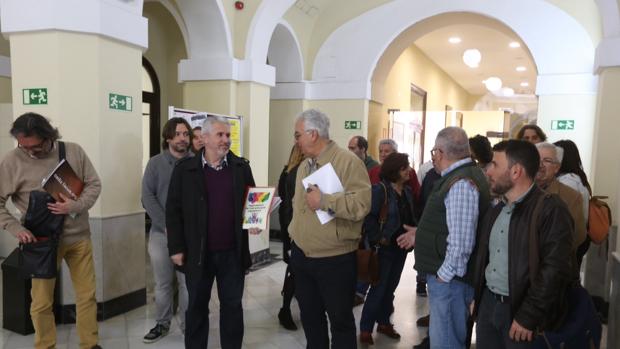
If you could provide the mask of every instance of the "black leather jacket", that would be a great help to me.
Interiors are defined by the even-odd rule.
[[[550,330],[559,328],[566,314],[568,289],[575,281],[577,274],[573,253],[571,248],[574,225],[572,218],[565,204],[556,195],[548,194],[535,185],[522,201],[515,204],[509,227],[509,265],[508,269],[510,302],[513,318],[521,325],[530,330]],[[486,284],[485,269],[489,262],[489,239],[492,227],[505,203],[501,203],[489,209],[479,227],[477,245],[472,258],[474,278],[476,314]],[[539,244],[539,264],[534,283],[530,283],[529,266],[529,228],[536,203],[540,195],[546,195],[537,216],[537,227]]]

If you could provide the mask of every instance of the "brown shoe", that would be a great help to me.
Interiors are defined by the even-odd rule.
[[[377,332],[385,335],[393,339],[400,339],[401,335],[395,330],[392,324],[389,324],[385,325],[378,325],[377,328]]]
[[[416,321],[416,325],[419,327],[429,327],[430,317],[430,315],[426,315],[428,316],[421,317]]]
[[[372,337],[372,332],[360,331],[359,340],[361,344],[372,345],[374,345],[374,341]]]

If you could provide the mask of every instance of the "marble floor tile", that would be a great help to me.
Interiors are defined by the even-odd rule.
[[[277,315],[282,304],[281,289],[286,267],[285,262],[279,261],[247,274],[243,302],[245,323],[243,343],[243,348],[254,349],[304,349],[306,344],[304,333],[301,325],[297,303],[294,299],[291,306],[293,318],[299,327],[298,331],[289,331],[279,326]],[[154,284],[147,255],[147,305],[99,323],[100,343],[104,349],[172,349],[184,347],[184,339],[180,330],[178,316],[173,320],[169,334],[156,343],[146,344],[142,342],[143,337],[155,324],[155,307],[153,299],[153,288]],[[398,289],[395,294],[395,311],[392,318],[395,327],[402,337],[399,341],[374,333],[375,349],[410,348],[421,341],[427,333],[427,328],[418,328],[415,323],[418,318],[428,314],[428,298],[416,296],[415,289],[416,284],[413,266],[413,254],[410,254],[406,262]],[[214,284],[210,306],[209,349],[220,348],[219,331],[219,304],[216,288]],[[32,348],[34,335],[24,336],[2,329],[0,333],[0,348],[13,349]],[[57,325],[58,349],[77,349],[79,340],[74,325]],[[358,326],[363,306],[357,306],[353,310]],[[281,251],[281,244],[272,241],[272,251]]]

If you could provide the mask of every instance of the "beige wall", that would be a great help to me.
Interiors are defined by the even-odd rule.
[[[144,6],[143,16],[148,18],[149,45],[148,49],[144,52],[144,56],[153,66],[156,72],[159,82],[161,95],[160,106],[161,128],[164,124],[168,119],[168,106],[182,107],[183,99],[183,84],[178,82],[178,62],[182,59],[187,58],[186,50],[181,33],[175,21],[168,11],[161,4],[154,2],[146,2]]]
[[[350,138],[356,135],[363,135],[365,138],[367,134],[368,116],[368,110],[369,100],[312,100],[307,102],[307,108],[313,108],[318,109],[327,114],[330,120],[330,138],[336,142],[341,147],[346,148]],[[344,123],[348,120],[355,120],[362,121],[362,130],[345,130]]]
[[[469,137],[472,137],[478,134],[486,136],[486,131],[503,132],[504,126],[504,111],[463,111],[463,127],[466,131]],[[490,139],[492,145],[498,142],[501,139],[495,138]]]
[[[227,115],[232,115],[236,108],[235,99],[236,101],[236,91],[237,83],[229,80],[223,80],[219,81],[191,81],[183,83],[183,107],[188,109],[215,113]]]
[[[12,96],[11,79],[6,77],[0,77],[0,103],[10,103],[12,100]]]
[[[369,125],[373,125],[373,130],[368,130],[371,154],[376,157],[378,141],[382,138],[382,129],[388,127],[388,109],[399,109],[403,111],[410,111],[411,84],[414,84],[427,92],[427,133],[425,137],[424,155],[426,160],[428,151],[434,142],[436,132],[440,130],[444,124],[445,106],[449,105],[455,110],[469,110],[472,105],[472,98],[467,92],[425,55],[414,45],[405,50],[394,64],[385,82],[385,101],[380,107],[376,102],[372,105]]]
[[[597,95],[543,95],[539,97],[538,115],[537,124],[544,130],[548,137],[548,141],[553,142],[563,139],[569,139],[576,143],[579,148],[580,154],[585,172],[590,179],[591,173],[593,153],[593,133],[596,111]],[[563,130],[551,130],[552,120],[575,120],[574,130],[567,131]]]
[[[3,56],[10,56],[10,44],[8,40],[3,37],[5,36],[0,35],[0,55]]]
[[[294,121],[297,115],[304,110],[304,100],[270,100],[269,135],[269,166],[268,181],[269,185],[276,185],[283,167],[288,161],[289,155],[294,142],[293,136],[294,130]]]
[[[617,95],[620,90],[620,67],[604,69],[599,78],[599,89],[597,115],[594,138],[594,152],[597,156],[593,159],[591,175],[589,179],[595,195],[605,195],[609,196],[608,202],[612,210],[613,223],[617,225],[620,215],[620,206],[618,202],[620,195],[620,163],[617,158],[620,153],[620,143],[618,139],[618,129],[620,129],[620,120],[617,115],[620,108],[620,100]],[[620,251],[620,238],[616,249]]]
[[[38,106],[26,106],[22,104],[21,94],[13,95],[13,115],[19,115],[28,111],[35,111],[50,118],[54,126],[58,127],[64,140],[79,143],[85,150],[102,179],[103,191],[97,203],[90,212],[92,217],[107,217],[143,211],[140,202],[140,192],[142,147],[141,126],[141,52],[140,48],[126,46],[117,41],[93,35],[64,32],[35,32],[22,34],[12,34],[11,39],[13,89],[17,91],[31,87],[48,87],[49,104]],[[132,97],[134,106],[132,112],[124,112],[108,109],[108,93],[115,93]],[[112,142],[109,134],[114,134]]]

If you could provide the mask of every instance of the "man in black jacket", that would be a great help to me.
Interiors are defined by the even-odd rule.
[[[248,161],[230,152],[230,125],[225,118],[210,115],[205,121],[202,128],[204,151],[194,157],[181,160],[173,170],[166,206],[166,221],[169,253],[174,264],[184,269],[189,297],[188,309],[186,315],[185,348],[207,348],[209,329],[209,302],[214,279],[217,279],[220,308],[220,340],[222,348],[241,348],[244,329],[242,303],[245,273],[251,264],[247,231],[242,229],[242,213],[246,189],[255,185]],[[251,229],[249,233],[258,234],[261,230]]]
[[[510,140],[498,143],[493,149],[493,159],[487,171],[493,192],[503,196],[503,200],[487,212],[479,228],[477,249],[471,266],[475,272],[475,306],[474,315],[477,315],[477,348],[530,348],[538,330],[556,329],[565,317],[567,291],[575,275],[571,246],[574,225],[567,207],[557,196],[545,193],[533,182],[541,162],[536,146],[524,141]],[[530,259],[531,243],[538,258]],[[534,233],[530,236],[530,227]]]

